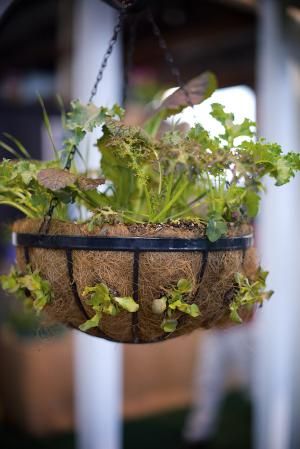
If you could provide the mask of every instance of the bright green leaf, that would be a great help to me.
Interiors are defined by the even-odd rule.
[[[166,333],[171,333],[175,331],[178,323],[178,321],[174,319],[166,319],[162,322],[161,327]]]
[[[182,294],[191,292],[192,288],[192,282],[190,280],[186,279],[180,279],[177,284],[177,287],[178,289]]]
[[[208,238],[211,242],[215,242],[227,232],[227,226],[225,222],[214,218],[210,218],[208,222],[206,230],[206,234]]]
[[[139,308],[139,305],[134,301],[132,297],[114,297],[114,300],[125,310],[132,313],[136,312]]]
[[[247,210],[247,212],[248,216],[252,218],[256,216],[258,212],[259,208],[260,197],[255,191],[251,190],[247,190],[246,192],[245,199],[245,203]]]
[[[192,317],[197,317],[201,315],[201,313],[197,304],[191,304],[190,307],[189,311],[189,315]]]
[[[238,313],[237,309],[234,307],[230,307],[230,319],[234,322],[238,323],[238,324],[242,323],[242,320]]]
[[[80,330],[84,332],[92,328],[100,326],[99,325],[99,324],[101,316],[99,313],[96,313],[92,318],[86,321],[82,324],[79,327]]]

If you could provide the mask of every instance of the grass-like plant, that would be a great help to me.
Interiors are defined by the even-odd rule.
[[[52,197],[58,200],[55,217],[68,220],[68,204],[72,203],[91,212],[90,227],[107,222],[144,223],[162,223],[181,220],[195,220],[205,224],[208,240],[215,241],[226,233],[228,223],[238,224],[250,222],[257,214],[265,176],[272,177],[278,186],[288,183],[300,166],[299,154],[293,153],[283,154],[281,146],[255,137],[255,123],[247,119],[237,124],[232,113],[226,111],[221,104],[212,104],[210,115],[222,125],[222,132],[215,137],[199,123],[185,133],[175,128],[159,134],[160,125],[164,119],[179,112],[188,104],[180,89],[163,103],[156,114],[140,127],[125,125],[123,121],[124,111],[117,105],[110,109],[92,104],[84,105],[74,100],[64,121],[68,135],[61,150],[56,150],[54,160],[50,162],[32,161],[23,146],[15,138],[13,142],[17,149],[3,142],[1,146],[16,155],[19,150],[20,160],[4,160],[0,165],[0,204],[8,204],[18,209],[31,218],[44,217]],[[100,127],[104,134],[95,143],[102,156],[96,179],[92,179],[90,172],[79,175],[74,162],[69,173],[62,168],[70,153],[76,151],[80,142],[95,129]],[[214,88],[214,77],[208,72],[187,85],[194,101],[200,102],[211,94]]]

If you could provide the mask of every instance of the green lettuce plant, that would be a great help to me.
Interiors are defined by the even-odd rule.
[[[29,265],[26,268],[25,273],[20,272],[17,268],[13,267],[8,275],[4,275],[0,276],[1,285],[4,290],[16,296],[21,299],[27,308],[33,309],[39,314],[47,304],[50,303],[53,297],[53,292],[50,283],[46,280],[42,278],[38,270],[33,271]]]
[[[184,313],[194,318],[200,316],[201,313],[197,304],[190,304],[187,302],[192,291],[192,283],[187,279],[180,279],[175,287],[165,290],[164,295],[159,298],[154,300],[152,304],[152,312],[163,316],[161,327],[165,332],[170,333],[176,330],[178,322],[176,311]]]
[[[56,198],[58,205],[55,210],[55,217],[68,221],[68,204],[75,204],[79,210],[83,207],[90,212],[89,229],[106,222],[143,223],[163,223],[190,219],[204,224],[208,240],[215,241],[226,233],[229,223],[236,225],[250,222],[258,213],[261,194],[264,189],[264,178],[269,175],[278,186],[288,183],[300,167],[300,157],[295,153],[284,154],[280,146],[255,137],[255,123],[247,119],[238,124],[232,113],[226,111],[221,104],[212,104],[210,115],[223,127],[221,133],[214,136],[199,123],[186,132],[179,131],[175,126],[170,130],[160,133],[160,126],[163,120],[179,112],[189,104],[180,89],[164,101],[156,113],[141,126],[130,126],[123,123],[124,112],[118,105],[108,108],[73,101],[64,121],[67,136],[61,149],[55,149],[53,162],[29,161],[27,150],[16,140],[9,142],[18,146],[16,150],[4,142],[0,143],[8,152],[19,155],[19,160],[4,160],[0,165],[0,204],[8,204],[18,209],[31,218],[40,218],[44,216],[52,198]],[[70,173],[63,168],[70,155],[75,152],[80,160],[78,145],[96,128],[102,129],[104,135],[94,143],[102,155],[99,169],[93,172],[78,173],[76,162],[72,163]],[[212,74],[206,73],[187,84],[187,88],[195,104],[205,100],[214,90],[215,80]]]
[[[240,273],[235,273],[236,289],[234,297],[229,306],[230,310],[230,316],[231,320],[237,323],[241,323],[243,321],[239,313],[240,309],[247,309],[251,310],[255,304],[262,306],[264,301],[270,299],[273,294],[273,291],[266,291],[266,279],[268,275],[268,272],[264,271],[260,268],[257,274],[256,280],[252,282],[249,281],[247,277]]]
[[[132,297],[119,297],[114,295],[104,283],[99,283],[92,287],[86,287],[83,292],[83,296],[88,298],[85,302],[92,308],[95,313],[93,317],[85,322],[79,326],[79,330],[86,331],[94,327],[98,327],[102,317],[105,314],[115,316],[123,310],[132,313],[136,312],[139,308],[139,305],[134,301]]]

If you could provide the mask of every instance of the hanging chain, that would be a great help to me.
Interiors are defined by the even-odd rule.
[[[56,197],[52,197],[52,198],[50,201],[49,207],[47,211],[39,228],[39,233],[43,232],[46,234],[48,233],[50,225],[55,208],[57,207],[59,202],[57,198]]]
[[[75,145],[71,150],[69,153],[64,166],[64,170],[70,170],[72,164],[73,158],[74,160],[75,155],[78,150],[77,146]]]
[[[194,105],[188,92],[182,80],[180,71],[175,62],[172,54],[153,16],[151,9],[148,9],[147,13],[148,19],[152,27],[153,34],[157,39],[160,47],[163,51],[165,59],[167,63],[170,68],[171,72],[175,78],[178,86],[181,88],[186,98],[187,102],[189,106],[193,107]]]

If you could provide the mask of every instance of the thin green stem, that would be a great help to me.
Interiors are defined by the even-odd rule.
[[[154,153],[158,164],[159,176],[159,182],[158,191],[158,195],[161,195],[162,187],[162,171],[161,164],[157,153],[154,149],[153,151]]]
[[[169,217],[170,220],[176,220],[176,219],[181,217],[186,213],[191,211],[200,205],[200,203],[197,203],[192,206],[185,209],[180,212]],[[208,221],[201,218],[197,217],[197,219],[200,219],[198,220],[204,223],[208,223],[206,222]]]
[[[194,204],[200,200],[207,195],[207,194],[208,193],[206,189],[205,191],[189,203],[188,206],[189,207],[193,206],[193,204]]]
[[[189,183],[187,180],[182,184],[182,185],[180,189],[178,189],[176,193],[173,197],[166,205],[158,215],[156,215],[152,221],[155,222],[159,222],[159,221],[164,219],[167,212],[172,208],[173,204],[175,204],[186,189]]]
[[[150,194],[148,189],[146,183],[144,183],[144,189],[146,200],[147,206],[149,213],[150,217],[151,216],[153,212],[153,208],[152,207]]]
[[[0,147],[1,147],[9,153],[11,154],[18,159],[22,159],[20,154],[16,151],[10,146],[4,142],[2,141],[0,141]]]
[[[22,143],[16,138],[10,134],[5,132],[3,135],[13,142],[17,147],[21,153],[26,157],[24,158],[30,159],[32,158]]]
[[[171,198],[172,188],[173,190],[174,173],[172,172],[169,176],[168,178],[167,187],[166,195],[165,200],[167,202],[169,202]]]
[[[44,102],[41,96],[38,93],[38,99],[42,109],[43,117],[44,124],[49,138],[51,143],[52,147],[55,157],[56,160],[59,160],[59,156],[58,151],[55,145],[50,121]]]
[[[120,213],[120,216],[126,220],[127,220],[133,223],[144,224],[145,222],[146,221],[142,221],[135,219],[137,218],[127,216],[126,214],[122,213]]]

